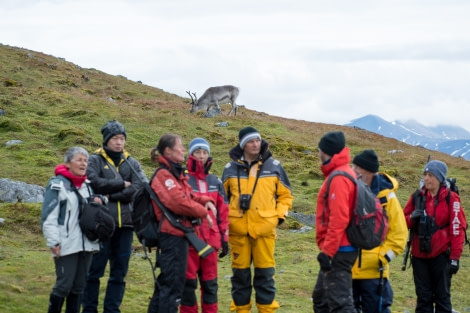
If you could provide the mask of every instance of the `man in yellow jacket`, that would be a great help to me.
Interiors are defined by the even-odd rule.
[[[352,269],[353,285],[353,292],[354,304],[357,312],[368,313],[378,312],[389,313],[393,300],[393,291],[390,284],[389,277],[389,263],[398,255],[404,251],[406,243],[408,232],[403,210],[395,193],[398,187],[398,183],[396,179],[384,173],[379,172],[379,163],[378,158],[374,150],[364,150],[353,158],[353,168],[361,180],[368,185],[380,200],[388,216],[389,228],[385,241],[380,246],[370,250],[362,250]]]
[[[256,305],[259,313],[271,313],[280,307],[275,298],[276,289],[274,282],[275,265],[274,252],[276,233],[276,227],[284,221],[288,211],[291,207],[293,199],[288,178],[279,161],[273,158],[266,141],[262,140],[260,133],[254,128],[250,126],[239,131],[239,144],[230,150],[229,154],[232,160],[226,165],[222,176],[222,180],[229,203],[229,243],[231,251],[232,268],[233,274],[231,279],[232,287],[231,295],[233,299],[230,310],[239,313],[250,313],[252,304],[251,297],[253,285],[255,292]],[[251,266],[252,262],[254,266],[254,274],[252,279]]]

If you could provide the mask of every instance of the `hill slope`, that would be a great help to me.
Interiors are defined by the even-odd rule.
[[[211,153],[215,160],[213,167],[214,174],[221,176],[225,164],[229,161],[228,150],[238,142],[238,130],[248,125],[255,126],[269,143],[275,157],[281,161],[290,178],[295,199],[293,211],[311,214],[315,212],[316,196],[323,179],[319,166],[317,147],[319,139],[327,131],[342,130],[353,155],[371,147],[378,153],[382,170],[396,177],[400,184],[399,197],[403,206],[418,183],[428,155],[446,162],[450,167],[449,175],[456,177],[459,183],[464,207],[468,208],[469,163],[462,159],[416,147],[363,130],[342,126],[287,119],[241,108],[237,117],[220,116],[211,119],[189,114],[189,100],[167,93],[160,89],[129,80],[122,76],[112,76],[95,69],[86,69],[60,58],[24,49],[0,45],[0,121],[0,177],[44,186],[57,163],[61,162],[66,149],[73,145],[83,146],[91,152],[102,145],[100,129],[107,120],[116,119],[124,124],[128,133],[127,147],[130,153],[140,161],[149,177],[154,168],[149,159],[149,152],[163,133],[172,132],[182,135],[186,145],[195,136],[206,137],[211,144]],[[0,312],[30,312],[39,307],[44,308],[53,280],[52,263],[42,241],[38,225],[40,205],[0,205],[0,217],[8,217],[7,223],[0,225],[0,286],[4,291],[0,297]],[[310,294],[313,287],[312,278],[318,270],[313,232],[303,235],[289,233],[285,228],[279,231],[277,258],[279,273],[276,277],[281,305],[279,312],[311,312]],[[133,258],[125,300],[126,312],[144,311],[152,285],[148,265],[137,253]],[[410,271],[400,272],[400,258],[394,265],[395,293],[395,311],[412,310],[414,298]],[[229,281],[223,278],[230,275],[229,261],[225,259],[220,262],[220,295],[223,308],[227,308],[230,296]],[[467,288],[463,279],[468,272],[464,265],[452,288],[462,291],[454,293],[457,308],[468,306],[464,292]],[[9,140],[21,140],[23,144],[5,145]],[[217,122],[228,121],[229,127],[216,127]],[[222,106],[225,115],[229,108]],[[390,150],[403,151],[391,154]],[[38,299],[30,295],[39,295]]]

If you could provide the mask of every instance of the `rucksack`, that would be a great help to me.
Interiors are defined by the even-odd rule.
[[[158,247],[159,239],[159,235],[161,223],[157,220],[152,203],[153,201],[150,196],[149,189],[145,187],[141,188],[135,193],[133,205],[132,218],[135,233],[139,241],[144,246],[144,251],[148,248],[149,252],[153,247]],[[155,171],[149,183],[144,182],[142,183],[150,185],[156,173]]]
[[[77,195],[79,200],[79,225],[83,234],[91,241],[99,240],[101,242],[107,241],[113,236],[115,228],[115,223],[114,218],[109,211],[109,208],[104,205],[92,201],[88,202],[84,199],[72,183],[72,187]],[[90,199],[95,197],[94,195],[90,195]]]
[[[335,171],[330,174],[327,184],[326,191],[324,195],[325,207],[326,207],[331,182],[334,177],[340,175],[344,176],[351,180],[356,186],[356,196],[354,200],[354,207],[350,222],[346,230],[347,237],[352,246],[361,249],[370,250],[382,244],[385,239],[389,226],[387,213],[382,207],[380,201],[370,189],[362,180],[353,178],[351,175],[343,171]]]
[[[460,195],[459,190],[459,189],[456,182],[456,178],[448,178],[446,179],[449,186],[450,190]],[[468,225],[468,223],[467,222],[465,229],[465,245],[469,245],[469,250],[470,248],[470,242],[467,235]],[[449,192],[446,198],[447,205],[449,206],[450,202],[450,197],[451,193]]]

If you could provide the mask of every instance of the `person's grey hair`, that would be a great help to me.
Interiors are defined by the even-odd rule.
[[[87,151],[87,150],[81,147],[75,146],[77,147],[72,147],[67,150],[65,154],[64,161],[64,163],[72,162],[70,161],[78,154],[82,154],[86,156],[88,159],[89,155]]]

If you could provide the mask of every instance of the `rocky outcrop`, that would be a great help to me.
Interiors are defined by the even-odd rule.
[[[7,178],[0,178],[0,202],[11,203],[21,202],[26,203],[43,203],[44,199],[45,188],[37,185],[29,184],[23,182],[13,181]]]

